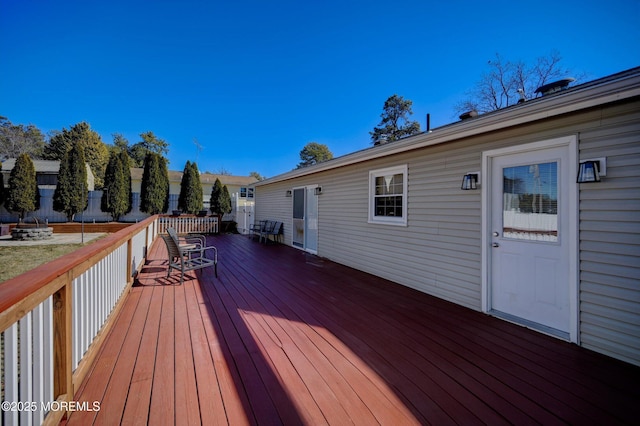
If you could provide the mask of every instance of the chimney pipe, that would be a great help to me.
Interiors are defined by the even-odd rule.
[[[426,115],[426,131],[427,133],[431,131],[430,128],[430,115],[428,112]]]

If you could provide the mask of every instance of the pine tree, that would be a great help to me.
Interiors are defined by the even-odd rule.
[[[6,193],[5,207],[10,211],[19,213],[20,221],[24,219],[26,213],[39,209],[39,192],[37,184],[35,168],[33,162],[29,156],[25,153],[20,155],[17,159],[9,178],[9,187]]]
[[[159,154],[150,152],[145,156],[143,174],[141,186],[141,199],[140,210],[153,215],[168,211],[169,195],[169,181],[167,164],[166,159]]]
[[[420,132],[420,124],[416,121],[410,121],[410,117],[413,113],[411,100],[406,100],[401,96],[394,94],[385,101],[381,117],[381,121],[374,130],[370,132],[372,143],[376,145],[392,142],[404,137],[416,134]]]
[[[223,214],[231,213],[232,212],[232,208],[231,197],[228,189],[226,185],[223,186],[223,191],[222,198],[220,204],[221,210]]]
[[[199,172],[197,168],[197,164],[187,161],[183,174],[181,184],[181,188],[178,203],[178,208],[185,212],[195,214],[203,209],[203,192]]]
[[[232,211],[231,198],[227,187],[221,183],[221,181],[217,178],[212,187],[212,190],[210,200],[210,209],[212,213],[218,217],[218,223],[221,225],[222,217],[225,213],[229,213]]]
[[[83,145],[79,143],[75,143],[70,150],[66,153],[61,161],[58,179],[58,183],[54,192],[53,201],[53,210],[65,213],[68,221],[73,221],[75,214],[86,209],[88,201],[87,171]]]
[[[125,149],[118,152],[112,152],[107,167],[105,174],[105,183],[101,203],[101,207],[102,211],[109,212],[114,221],[118,221],[121,216],[131,211],[132,205],[131,182],[131,177],[128,154]]]

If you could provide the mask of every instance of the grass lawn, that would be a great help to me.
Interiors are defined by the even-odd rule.
[[[61,244],[59,245],[25,246],[17,247],[0,247],[0,282],[5,281],[43,264],[80,248],[84,244]]]

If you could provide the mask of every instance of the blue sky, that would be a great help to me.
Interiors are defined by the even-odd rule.
[[[369,132],[379,123],[384,101],[394,93],[413,101],[413,117],[424,129],[426,113],[430,113],[432,128],[458,120],[453,107],[488,69],[486,63],[498,53],[506,60],[530,62],[555,50],[563,57],[561,65],[594,79],[640,65],[640,0],[580,1],[494,1],[484,2],[399,0],[393,1],[218,1],[208,0],[152,1],[0,0],[0,115],[8,117],[14,124],[33,124],[45,132],[67,128],[84,120],[110,144],[114,133],[122,133],[132,144],[140,141],[139,134],[150,130],[170,144],[170,169],[182,170],[187,160],[196,161],[201,171],[225,171],[242,176],[254,171],[269,177],[292,170],[300,162],[299,151],[310,141],[326,144],[336,157],[371,146]],[[204,147],[199,154],[193,139]]]

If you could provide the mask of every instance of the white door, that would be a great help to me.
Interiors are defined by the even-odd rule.
[[[489,177],[488,253],[489,271],[489,309],[495,314],[545,332],[571,340],[575,339],[575,307],[577,303],[575,291],[575,230],[575,198],[571,191],[576,191],[572,164],[575,156],[573,143],[531,145],[531,151],[505,152],[488,157]],[[564,140],[571,142],[574,138],[565,138]]]
[[[313,253],[317,253],[318,235],[318,201],[315,192],[317,185],[293,188],[293,231],[292,242],[293,246],[300,248]]]

